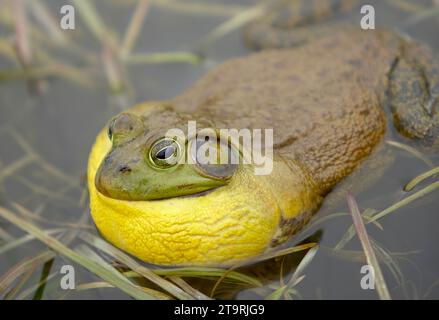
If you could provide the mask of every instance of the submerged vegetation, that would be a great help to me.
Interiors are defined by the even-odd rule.
[[[0,122],[0,277],[0,297],[7,299],[73,298],[98,290],[118,290],[135,299],[194,299],[235,298],[241,291],[251,292],[245,297],[267,299],[296,299],[302,297],[299,285],[308,280],[307,269],[320,254],[328,253],[340,259],[373,265],[375,269],[379,298],[390,299],[393,287],[388,287],[389,283],[395,283],[411,298],[427,298],[439,284],[439,277],[422,294],[405,278],[400,266],[401,261],[411,261],[406,257],[419,251],[393,252],[386,249],[367,233],[371,225],[384,234],[386,229],[382,218],[396,219],[398,210],[434,193],[437,201],[439,167],[436,160],[419,149],[401,142],[386,141],[390,148],[403,155],[415,159],[425,170],[397,190],[399,199],[386,198],[386,205],[360,210],[362,202],[350,195],[346,199],[350,211],[318,215],[302,234],[307,235],[301,242],[289,243],[244,265],[237,265],[227,268],[195,267],[161,268],[141,263],[100,238],[89,218],[87,191],[83,177],[67,173],[48,159],[22,134],[23,127],[33,127],[20,123],[30,108],[20,108],[21,101],[6,122]],[[114,97],[120,110],[130,106],[136,91],[130,80],[128,68],[134,65],[138,67],[153,64],[173,64],[206,65],[206,60],[200,53],[201,48],[208,46],[265,11],[265,3],[247,6],[209,2],[170,0],[150,0],[108,1],[107,6],[121,7],[131,11],[131,18],[125,30],[117,33],[97,8],[103,4],[97,1],[73,0],[77,13],[98,45],[91,48],[83,43],[85,35],[61,32],[55,15],[44,0],[12,1],[0,0],[0,36],[0,56],[4,62],[0,70],[0,86],[19,81],[26,85],[31,97],[50,93],[51,79],[59,79],[85,90],[101,89]],[[152,8],[193,17],[213,17],[222,21],[215,29],[209,30],[193,50],[178,50],[167,52],[135,52],[136,43]],[[426,20],[435,20],[439,26],[439,3],[433,8],[410,0],[387,0],[388,5],[409,15],[404,26],[412,26]],[[344,220],[344,216],[354,218],[345,233],[333,247],[319,245],[320,236],[309,234],[331,220]],[[59,290],[61,264],[73,264],[80,267],[76,291]],[[357,233],[364,250],[344,249]]]

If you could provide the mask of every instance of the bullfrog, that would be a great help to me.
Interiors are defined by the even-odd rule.
[[[92,215],[98,229],[107,240],[143,261],[160,265],[229,265],[246,260],[273,249],[299,231],[310,219],[334,187],[358,168],[362,162],[373,154],[393,125],[403,137],[427,147],[436,148],[439,144],[439,65],[429,48],[389,29],[363,30],[354,26],[332,26],[319,29],[313,26],[309,42],[303,35],[316,19],[300,21],[300,33],[293,33],[298,24],[275,23],[265,17],[256,24],[257,29],[246,29],[246,41],[263,50],[230,60],[214,68],[183,93],[171,100],[145,102],[115,116],[99,134],[89,157],[88,176]],[[224,163],[220,165],[180,161],[191,149],[184,146],[198,143],[197,136],[189,136],[183,141],[168,136],[169,129],[186,129],[189,121],[195,121],[199,127],[210,128],[215,132],[222,128],[250,129],[273,128],[272,169],[269,174],[255,174],[254,163]],[[226,150],[242,158],[238,145],[226,143]],[[260,36],[264,25],[269,37]],[[285,17],[274,13],[269,19]]]

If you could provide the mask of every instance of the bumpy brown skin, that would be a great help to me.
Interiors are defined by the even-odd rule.
[[[389,77],[402,53],[404,41],[391,31],[363,31],[351,29],[321,38],[305,46],[289,50],[270,50],[229,61],[208,74],[195,85],[172,102],[177,109],[212,119],[217,127],[232,128],[274,128],[275,153],[287,160],[298,161],[312,175],[320,194],[324,195],[338,182],[353,171],[362,160],[369,155],[384,135],[386,128],[386,121],[383,109],[390,86]]]
[[[396,61],[390,76],[390,83],[389,96],[394,125],[403,135],[416,140],[422,141],[424,145],[430,146],[432,150],[437,151],[439,146],[439,65],[437,57],[433,56],[429,48],[413,43],[408,43],[403,48],[403,53],[400,58]]]

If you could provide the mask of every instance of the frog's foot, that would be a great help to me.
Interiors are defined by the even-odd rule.
[[[336,13],[350,11],[356,4],[358,0],[280,0],[267,9],[268,14],[250,23],[243,28],[243,33],[244,39],[248,46],[258,50],[268,48],[289,48],[302,45],[314,39],[325,35],[334,30],[328,22]]]
[[[403,51],[403,55],[396,60],[389,77],[390,84],[389,89],[390,107],[392,112],[394,125],[401,134],[412,139],[417,140],[428,146],[439,147],[439,60],[435,59],[431,51],[425,46],[415,43],[408,43]]]

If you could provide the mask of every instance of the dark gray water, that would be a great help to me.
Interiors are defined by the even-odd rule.
[[[111,95],[100,60],[100,43],[90,32],[77,11],[76,31],[62,31],[70,40],[95,55],[97,62],[85,62],[82,55],[55,46],[47,31],[33,17],[31,23],[38,28],[39,34],[32,36],[35,43],[34,52],[49,52],[51,64],[54,59],[81,70],[85,80],[91,80],[91,86],[84,86],[59,76],[50,76],[41,84],[43,93],[39,95],[29,94],[29,84],[24,80],[9,80],[0,82],[0,205],[10,209],[15,202],[39,215],[26,218],[46,229],[71,228],[87,210],[86,200],[82,203],[87,157],[96,134],[112,115],[137,102],[172,98],[186,88],[215,65],[232,57],[241,56],[251,51],[242,44],[239,30],[235,30],[201,49],[207,62],[197,65],[185,63],[142,64],[126,67],[126,76],[129,88],[124,95]],[[399,209],[380,220],[383,230],[368,225],[369,235],[388,255],[382,264],[384,275],[392,297],[439,299],[439,255],[436,245],[438,240],[438,190]],[[295,288],[302,298],[309,299],[374,299],[378,298],[376,290],[363,290],[360,285],[360,267],[366,263],[354,259],[362,249],[356,236],[337,254],[333,249],[352,223],[350,215],[327,220],[314,226],[293,239],[289,244],[293,245],[320,229],[323,233],[317,254],[303,272],[306,276]],[[203,12],[203,8],[213,4],[250,7],[255,1],[200,1],[198,13],[152,4],[134,49],[135,53],[186,51],[199,51],[200,39],[230,17],[231,13]],[[408,196],[401,188],[411,179],[439,164],[439,157],[433,154],[425,155],[428,164],[408,152],[388,145],[396,156],[396,160],[389,169],[370,186],[355,195],[361,209],[372,208],[380,211]],[[432,5],[430,1],[366,1],[376,7],[377,26],[390,25],[415,38],[426,42],[439,54],[439,15],[425,18],[414,24],[409,24],[415,15],[425,15],[425,11],[410,11],[412,7]],[[135,1],[93,1],[105,23],[122,36],[130,20]],[[120,290],[107,288],[76,291],[67,293],[59,288],[59,274],[55,274],[48,284],[44,297],[49,299],[70,298],[130,298]],[[35,240],[2,253],[0,244],[0,278],[17,264],[46,250],[44,245]],[[228,296],[240,299],[266,297],[279,283],[279,266],[273,265],[271,272],[277,276],[263,288],[232,290]],[[101,280],[77,265],[76,283],[81,284]],[[20,66],[0,51],[0,70],[20,70]],[[343,203],[338,206],[325,205],[316,217],[318,219],[335,212],[347,212],[347,208]],[[3,43],[12,37],[14,31],[3,16],[0,28],[0,39]],[[18,238],[23,235],[18,229],[0,218],[0,230]],[[38,281],[41,270],[39,265],[23,288],[29,288]],[[50,273],[59,271],[62,265],[71,262],[61,257],[56,257]],[[59,1],[47,1],[49,10],[58,19]],[[411,194],[432,183],[434,179],[430,178],[417,187]],[[210,285],[198,279],[192,285],[202,289]],[[80,226],[94,231],[93,223],[89,219]],[[349,18],[359,22],[359,9]],[[402,9],[394,3],[409,3]],[[356,182],[361,184],[363,177],[358,177]],[[75,240],[72,247],[80,242]],[[396,134],[392,139],[399,139]],[[25,298],[32,298],[32,293]]]

